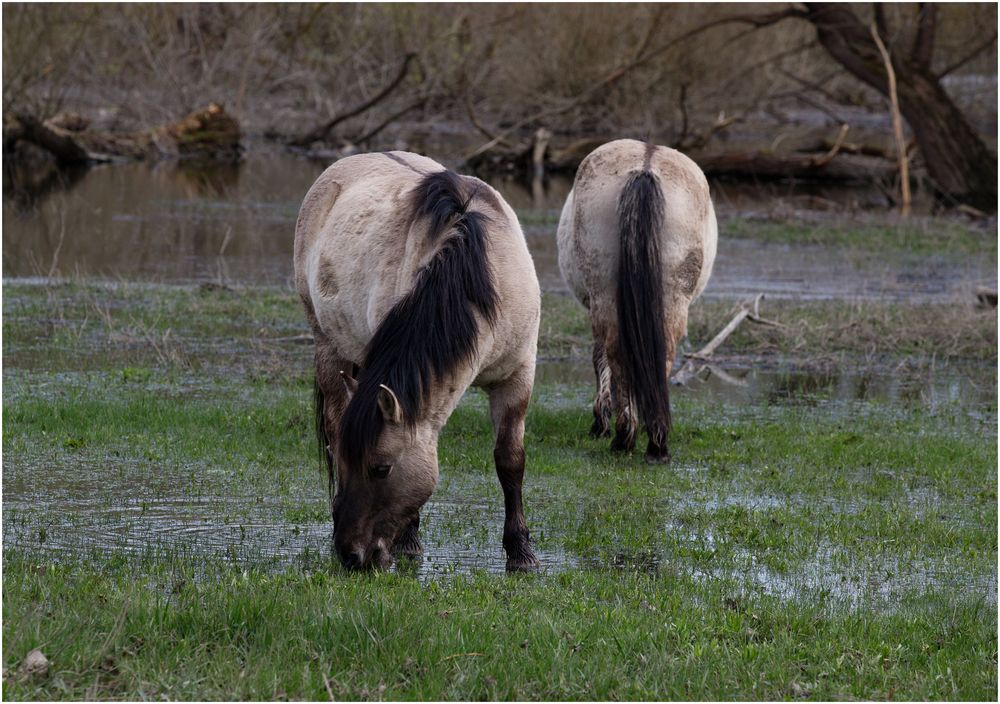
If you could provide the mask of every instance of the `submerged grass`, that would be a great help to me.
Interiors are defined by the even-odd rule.
[[[502,576],[502,494],[494,475],[486,398],[481,392],[468,392],[440,438],[441,485],[424,511],[425,560],[386,574],[344,575],[330,557],[327,495],[312,436],[310,348],[293,339],[305,332],[298,303],[290,292],[73,284],[60,287],[4,286],[3,526],[4,699],[411,699],[681,699],[877,698],[996,699],[997,554],[996,397],[974,414],[951,407],[832,401],[828,389],[798,389],[778,402],[725,407],[697,395],[676,393],[672,465],[648,468],[640,455],[610,455],[606,441],[588,438],[590,382],[540,382],[527,419],[526,511],[544,573],[525,577]],[[956,354],[995,360],[995,315],[985,336],[965,342],[932,330],[947,312],[911,312],[888,306],[768,302],[767,315],[800,329],[798,340],[749,327],[730,338],[732,350],[781,358],[815,346],[824,354],[863,356],[879,335],[851,345],[859,326],[874,325],[911,356]],[[541,351],[555,358],[589,357],[589,331],[583,311],[567,297],[545,296]],[[692,311],[692,340],[705,340],[729,314],[728,304],[706,301]],[[52,660],[47,674],[27,676],[19,666],[34,647]]]

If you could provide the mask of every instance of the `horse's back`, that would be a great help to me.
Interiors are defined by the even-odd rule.
[[[317,325],[343,358],[360,363],[365,347],[388,310],[412,288],[421,269],[435,256],[445,238],[429,238],[427,223],[414,218],[413,192],[426,176],[444,171],[445,167],[426,157],[404,152],[355,155],[335,162],[318,179],[305,197],[296,228],[295,277],[297,290],[315,315]],[[467,208],[486,214],[491,267],[498,294],[499,310],[491,338],[484,341],[483,365],[505,365],[505,356],[524,356],[526,330],[530,330],[530,355],[533,363],[540,303],[540,296],[533,264],[514,212],[493,188],[475,178],[459,177],[471,197]],[[448,331],[428,331],[428,334],[448,334]]]
[[[295,279],[298,293],[312,309],[321,332],[337,345],[338,353],[349,359],[358,359],[379,318],[387,309],[387,303],[395,298],[396,289],[405,284],[404,259],[407,253],[405,237],[409,214],[404,195],[421,179],[421,172],[385,154],[361,154],[337,161],[319,177],[303,201],[296,229],[295,248]],[[444,168],[431,160],[408,154],[429,172]]]
[[[646,170],[657,177],[663,196],[663,225],[658,237],[666,284],[681,289],[689,300],[697,296],[707,281],[715,255],[717,232],[708,184],[702,171],[690,158],[673,149],[632,140],[617,140],[601,146],[586,157],[581,164],[561,218],[558,233],[560,266],[569,286],[586,306],[594,296],[612,295],[619,268],[620,249],[619,199],[632,174]]]

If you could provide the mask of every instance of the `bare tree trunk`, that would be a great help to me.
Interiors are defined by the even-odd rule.
[[[892,60],[897,79],[900,109],[914,133],[928,172],[939,194],[956,202],[966,203],[985,210],[997,210],[997,161],[943,88],[938,77],[930,69],[936,14],[930,6],[922,8],[917,40],[908,58],[902,51],[893,52]],[[826,3],[806,3],[805,18],[815,26],[820,43],[834,59],[853,75],[887,96],[889,91],[885,73],[877,47],[868,29],[846,5]]]

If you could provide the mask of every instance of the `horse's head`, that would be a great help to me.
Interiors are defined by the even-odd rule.
[[[431,495],[436,485],[438,474],[436,432],[428,422],[406,422],[401,404],[392,390],[383,384],[372,391],[378,408],[373,408],[369,423],[360,432],[342,433],[337,446],[337,490],[333,505],[334,545],[343,566],[353,569],[369,567],[386,568],[392,564],[391,554],[394,543],[419,514],[419,510]],[[350,401],[358,391],[357,382],[345,375],[344,381]]]

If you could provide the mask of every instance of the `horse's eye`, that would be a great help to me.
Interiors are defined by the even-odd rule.
[[[373,478],[379,479],[383,479],[387,477],[392,469],[392,465],[385,464],[381,465],[378,465],[371,467],[370,472]]]

